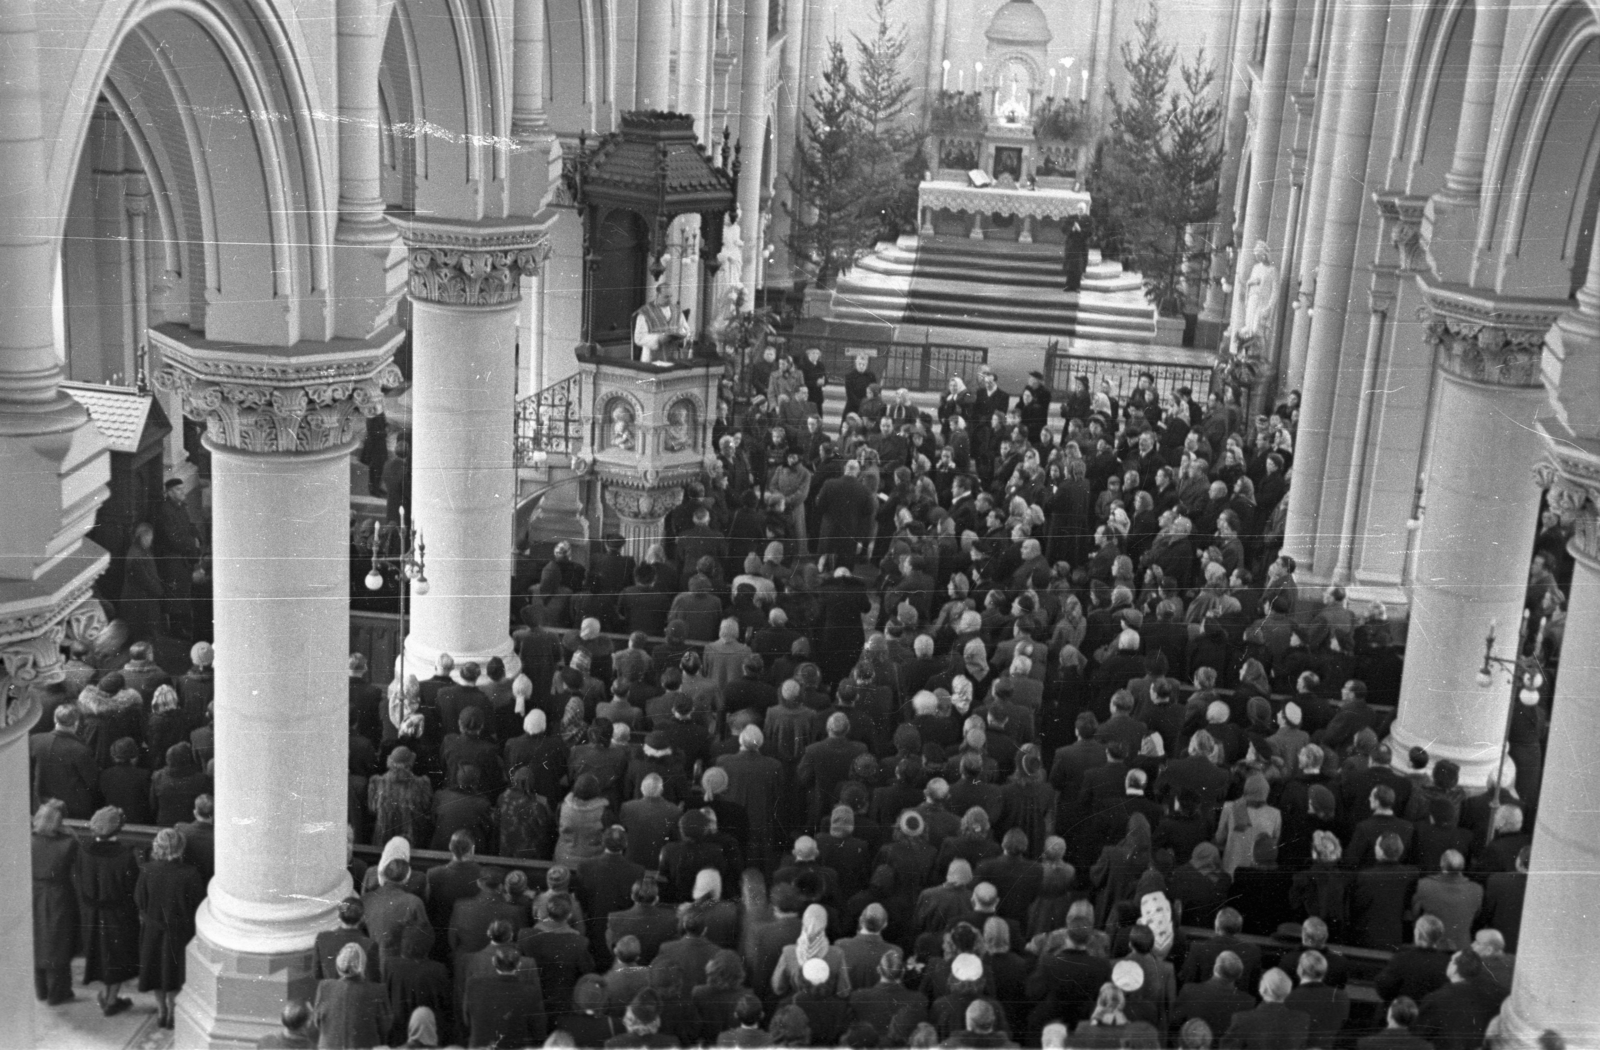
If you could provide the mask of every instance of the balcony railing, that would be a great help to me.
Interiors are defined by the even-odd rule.
[[[517,466],[534,466],[550,455],[573,455],[580,451],[583,441],[582,373],[570,376],[518,401],[516,412],[515,454]]]

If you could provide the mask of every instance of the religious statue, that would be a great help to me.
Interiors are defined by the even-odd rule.
[[[688,336],[687,311],[674,317],[670,290],[665,280],[658,283],[652,300],[634,313],[633,342],[638,351],[638,360],[644,362],[665,358]]]
[[[635,431],[634,427],[635,419],[634,413],[625,401],[619,399],[613,403],[610,414],[612,422],[611,431],[611,446],[626,451],[634,451],[636,447]]]
[[[668,411],[668,421],[664,432],[663,448],[665,452],[673,453],[692,448],[694,444],[694,412],[692,403],[681,400],[672,405]]]
[[[1259,355],[1263,350],[1262,342],[1271,333],[1278,286],[1278,270],[1273,263],[1268,243],[1259,240],[1254,247],[1255,261],[1246,280],[1244,288],[1245,303],[1242,320],[1236,335],[1239,354]]]

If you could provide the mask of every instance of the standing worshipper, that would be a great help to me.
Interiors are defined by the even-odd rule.
[[[151,859],[139,876],[135,889],[135,901],[143,921],[143,931],[140,940],[139,991],[155,993],[158,1004],[158,1027],[174,1028],[173,1005],[176,994],[182,989],[186,977],[185,952],[195,933],[195,913],[207,894],[205,883],[198,869],[183,860],[186,844],[182,833],[173,828],[165,828],[155,836],[151,851]]]
[[[877,376],[868,367],[868,354],[858,353],[855,357],[854,369],[846,375],[844,384],[846,397],[841,417],[841,421],[857,411],[867,394],[869,387],[876,385],[879,381]]]
[[[36,997],[53,1007],[73,1001],[71,965],[78,943],[78,903],[72,877],[79,853],[78,839],[61,827],[65,809],[59,801],[52,800],[41,805],[33,818],[31,846],[34,949],[34,973]]]
[[[1064,224],[1063,268],[1065,280],[1064,292],[1073,293],[1081,291],[1081,282],[1088,264],[1090,238],[1092,229],[1088,204],[1079,204],[1077,211]]]
[[[339,978],[320,981],[316,991],[314,1009],[315,1022],[319,1035],[318,1047],[328,1050],[363,1050],[387,1045],[386,1036],[391,1026],[391,1010],[386,989],[382,984],[365,980],[364,973],[367,967],[366,953],[359,945],[351,943],[341,949],[335,962]]]
[[[123,588],[117,604],[118,611],[127,622],[134,638],[149,639],[162,634],[162,601],[164,590],[161,576],[152,551],[155,535],[153,527],[148,523],[141,522],[134,528],[134,538],[125,555]]]
[[[121,811],[108,806],[96,812],[88,823],[92,841],[78,852],[76,874],[79,899],[79,914],[85,953],[84,984],[102,982],[105,990],[96,998],[104,1016],[111,1017],[132,1007],[132,1000],[118,996],[121,984],[140,975],[140,919],[134,893],[140,877],[138,862],[132,847],[117,840],[123,821]]]
[[[165,596],[167,600],[166,618],[171,634],[186,639],[194,636],[194,621],[191,606],[194,578],[202,556],[199,534],[185,504],[185,485],[180,478],[169,478],[165,484],[165,498],[155,515],[153,552],[158,559]]]

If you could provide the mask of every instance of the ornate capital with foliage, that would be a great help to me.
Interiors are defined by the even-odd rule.
[[[452,222],[391,218],[407,244],[409,266],[408,293],[416,300],[448,305],[494,307],[518,302],[521,277],[539,275],[551,251],[545,228],[528,224]]]
[[[1428,304],[1419,310],[1418,318],[1426,324],[1425,339],[1434,347],[1441,368],[1454,376],[1476,382],[1509,387],[1536,387],[1541,385],[1540,367],[1546,333],[1567,306],[1565,302],[1497,297],[1472,290],[1438,285],[1418,277]]]
[[[23,685],[47,684],[60,680],[62,673],[61,647],[65,641],[91,641],[106,624],[103,607],[91,594],[93,581],[89,580],[76,587],[61,599],[42,609],[36,607],[22,614],[8,618],[0,618],[0,659],[7,677]]]
[[[1390,242],[1398,252],[1400,269],[1410,272],[1418,272],[1425,268],[1425,259],[1421,244],[1421,224],[1428,197],[1392,192],[1378,192],[1373,194],[1373,201],[1388,227]]]
[[[1534,465],[1534,482],[1546,492],[1548,506],[1572,532],[1569,548],[1574,555],[1595,563],[1600,563],[1600,460],[1573,453],[1558,445],[1552,450],[1551,458]]]
[[[349,340],[280,348],[263,348],[261,353],[175,337],[173,325],[151,331],[162,348],[163,369],[153,377],[157,388],[179,394],[185,416],[206,423],[208,436],[219,445],[248,452],[315,452],[351,443],[365,419],[382,411],[384,389],[401,384],[403,377],[391,358],[403,334],[393,329],[386,338],[364,342]]]

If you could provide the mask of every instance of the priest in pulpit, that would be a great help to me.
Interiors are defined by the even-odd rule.
[[[680,315],[674,314],[670,291],[666,281],[660,281],[657,286],[652,300],[634,313],[633,341],[639,361],[667,360],[689,335],[686,310]]]

